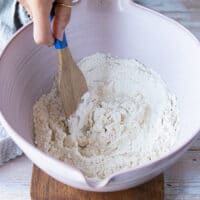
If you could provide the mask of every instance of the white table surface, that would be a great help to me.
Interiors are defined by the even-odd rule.
[[[180,160],[164,173],[165,175],[165,200],[200,200],[200,136],[197,141],[193,145],[182,157]],[[24,156],[23,156],[9,162],[0,168],[0,200],[29,200],[30,196],[29,192],[32,166],[31,162]],[[143,4],[143,5],[161,12],[164,14],[177,20],[189,29],[200,39],[200,0],[137,0],[137,2]]]

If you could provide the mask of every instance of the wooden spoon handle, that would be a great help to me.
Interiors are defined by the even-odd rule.
[[[69,117],[76,109],[79,103],[82,96],[87,90],[87,84],[84,75],[76,64],[72,57],[70,50],[69,50],[67,42],[65,33],[64,33],[62,41],[56,39],[55,41],[55,45],[54,45],[56,49],[58,58],[58,88],[63,105],[66,116]],[[51,21],[54,15],[53,11],[52,10],[51,15]]]

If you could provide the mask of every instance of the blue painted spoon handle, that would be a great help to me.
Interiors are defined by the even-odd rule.
[[[88,90],[85,78],[79,68],[76,64],[72,57],[70,50],[67,46],[66,34],[63,35],[63,40],[61,41],[57,39],[56,38],[54,46],[56,48],[58,60],[58,88],[63,105],[64,110],[67,117],[68,117],[76,110],[81,98],[84,93]],[[54,5],[51,13],[50,16],[50,20],[51,22],[54,16]]]
[[[54,46],[57,50],[62,49],[68,47],[68,45],[65,32],[64,32],[63,36],[63,40],[62,41],[55,38],[55,41]],[[55,14],[54,12],[54,8],[52,8],[52,10],[50,14],[50,21],[51,23]]]

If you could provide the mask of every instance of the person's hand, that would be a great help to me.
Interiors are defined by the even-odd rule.
[[[25,8],[33,20],[34,28],[33,34],[35,42],[38,44],[44,44],[50,46],[54,44],[54,42],[55,38],[61,40],[62,40],[64,30],[69,21],[71,12],[71,0],[55,0],[55,15],[51,24],[50,23],[49,18],[52,7],[54,0],[18,0]]]

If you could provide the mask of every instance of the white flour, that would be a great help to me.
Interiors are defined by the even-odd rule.
[[[65,118],[60,97],[54,83],[54,85],[50,93],[41,97],[35,104],[33,109],[35,136],[35,142],[38,147],[45,152],[78,168],[88,177],[98,178],[102,179],[120,170],[136,167],[157,159],[171,150],[176,140],[178,132],[178,112],[176,98],[169,91],[159,75],[150,69],[146,68],[135,60],[129,60],[114,58],[107,55],[98,53],[82,60],[79,65],[86,78],[90,93],[85,94],[79,107],[74,115],[68,120]]]

